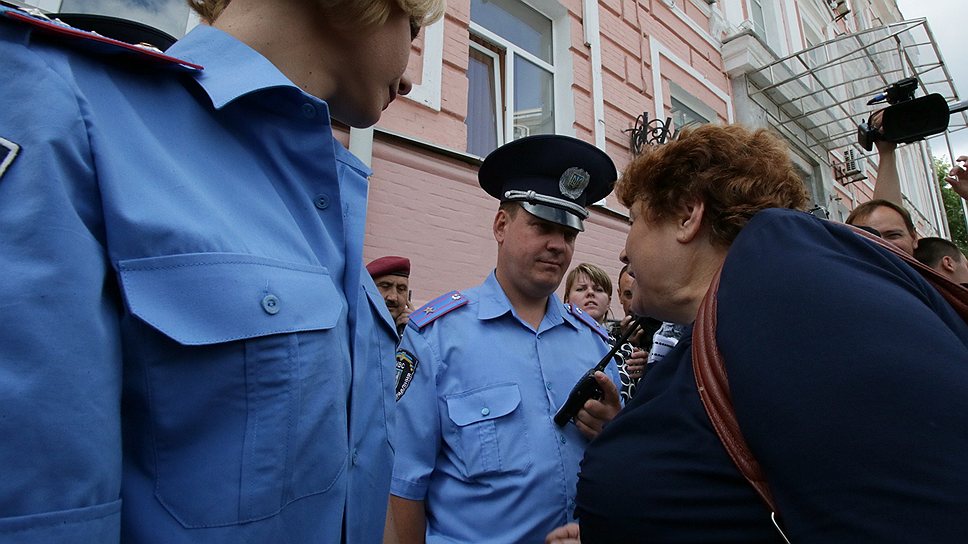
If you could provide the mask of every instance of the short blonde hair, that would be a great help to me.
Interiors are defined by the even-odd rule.
[[[393,8],[394,2],[410,17],[412,24],[418,27],[426,26],[436,21],[442,17],[445,9],[445,0],[316,0],[319,7],[333,13],[338,13],[350,20],[360,21],[364,25],[379,25],[385,23]],[[189,6],[197,13],[203,21],[210,24],[215,21],[229,4],[231,0],[187,0]]]

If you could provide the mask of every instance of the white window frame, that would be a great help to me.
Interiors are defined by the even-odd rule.
[[[491,58],[493,63],[493,67],[492,74],[495,91],[495,97],[496,117],[500,118],[504,113],[502,78],[501,61],[500,56],[496,53],[470,39],[469,43],[471,48]],[[496,130],[497,141],[499,146],[504,142],[505,127],[505,123],[497,123]]]
[[[572,87],[573,82],[572,63],[569,40],[570,32],[569,11],[557,0],[517,0],[547,18],[551,24],[551,63],[546,62],[495,34],[474,21],[469,21],[469,29],[470,33],[505,50],[505,72],[502,78],[506,87],[501,91],[510,99],[504,103],[503,130],[504,137],[513,134],[513,127],[514,55],[520,55],[537,66],[548,71],[552,75],[554,134],[574,135],[575,110]],[[502,146],[508,140],[502,139],[497,143]]]

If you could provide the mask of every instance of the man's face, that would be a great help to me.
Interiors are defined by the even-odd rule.
[[[497,214],[494,225],[494,235],[499,244],[498,255],[498,266],[499,278],[504,289],[531,298],[547,297],[557,289],[572,259],[577,230],[541,219],[519,208],[513,215],[502,209]]]
[[[950,279],[956,283],[963,284],[968,284],[968,258],[961,254],[959,259],[948,257],[951,261],[951,265],[954,270],[948,275]]]
[[[880,206],[875,208],[868,217],[855,221],[857,226],[868,226],[879,231],[883,239],[894,245],[902,251],[913,256],[914,250],[917,245],[916,239],[908,230],[904,220],[900,213],[886,206]]]
[[[392,317],[396,320],[405,309],[409,293],[409,278],[397,275],[386,275],[375,278],[375,282],[385,302]]]
[[[618,283],[619,293],[619,300],[623,308],[625,315],[631,315],[631,303],[633,294],[634,280],[627,272],[620,275]]]

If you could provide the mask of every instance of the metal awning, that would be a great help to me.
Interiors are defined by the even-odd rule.
[[[868,153],[856,144],[857,123],[866,120],[871,112],[887,105],[867,106],[868,101],[891,84],[906,77],[916,77],[920,82],[919,96],[939,92],[951,105],[959,101],[956,89],[925,19],[914,19],[844,35],[798,52],[747,73],[750,98],[761,107],[780,130],[816,152],[821,159],[830,164],[832,150],[841,158],[845,149],[853,148],[859,157]],[[949,133],[968,129],[968,112],[952,114],[948,129]]]

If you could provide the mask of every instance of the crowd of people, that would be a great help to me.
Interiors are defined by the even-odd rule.
[[[491,230],[498,256],[477,286],[451,291],[412,308],[409,258],[390,254],[363,264],[367,169],[332,136],[332,122],[367,128],[411,85],[403,75],[414,36],[443,15],[443,0],[342,0],[296,3],[280,0],[191,0],[205,23],[163,53],[113,43],[7,7],[0,7],[0,70],[19,76],[0,83],[11,106],[0,113],[0,259],[8,273],[0,294],[9,318],[0,329],[0,543],[341,542],[596,543],[961,542],[968,490],[968,260],[950,240],[919,237],[898,186],[893,144],[878,143],[882,159],[875,198],[855,209],[844,225],[805,213],[809,197],[782,140],[770,131],[733,125],[700,125],[633,159],[620,176],[607,153],[575,137],[539,134],[509,142],[487,156],[478,174],[481,189],[497,202]],[[599,263],[571,263],[590,206],[613,191],[629,210],[630,225],[615,283]],[[967,156],[948,172],[952,188],[968,199]],[[609,319],[614,293],[625,315]],[[562,421],[555,414],[574,400],[577,408]],[[146,55],[164,69],[142,70]]]

